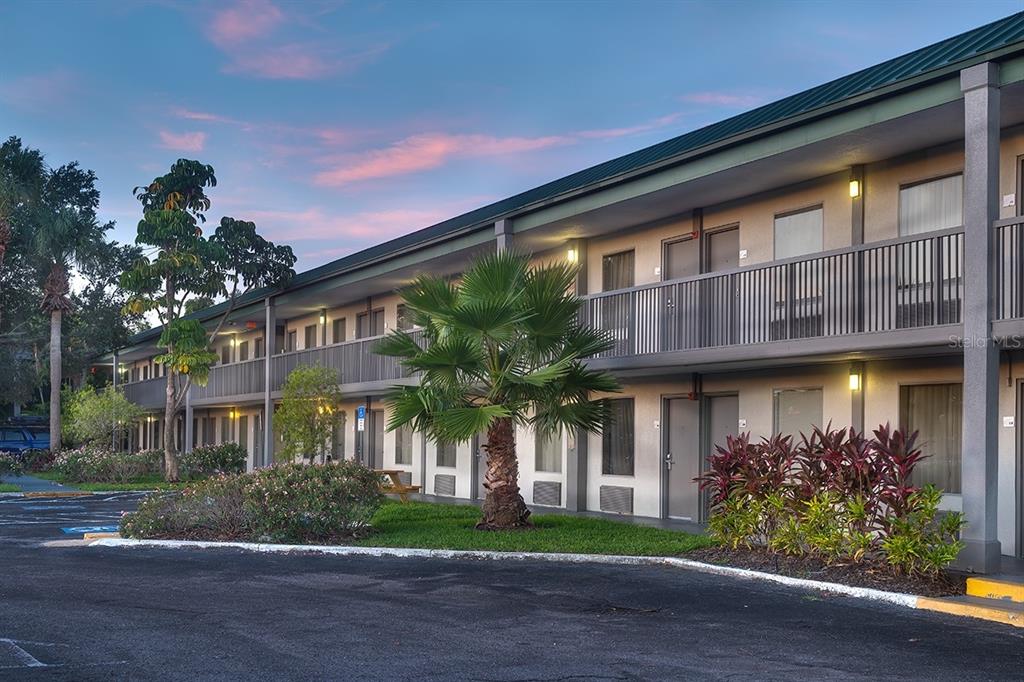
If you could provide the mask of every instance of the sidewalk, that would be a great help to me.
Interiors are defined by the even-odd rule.
[[[40,492],[70,492],[78,490],[74,486],[64,485],[58,483],[28,475],[16,476],[5,475],[3,479],[4,483],[8,483],[19,486],[23,493]]]

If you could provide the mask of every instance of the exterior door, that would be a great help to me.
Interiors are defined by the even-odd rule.
[[[733,277],[721,277],[702,280],[702,323],[705,329],[704,346],[727,345],[734,342],[733,328],[735,319],[737,291]],[[705,271],[710,273],[728,270],[738,267],[739,259],[739,227],[732,227],[706,233],[705,262]]]
[[[715,451],[716,446],[720,445],[724,446],[728,436],[735,436],[738,430],[739,410],[738,395],[721,395],[705,397],[705,437],[703,445],[703,456],[701,462],[702,466]],[[701,521],[706,520],[708,508],[707,494],[703,494],[701,505]]]
[[[683,398],[671,398],[666,400],[666,451],[664,455],[665,487],[667,498],[667,517],[697,521],[701,514],[701,500],[698,485],[693,479],[701,473],[702,465],[700,434],[700,401]]]
[[[700,328],[695,324],[699,318],[695,297],[696,287],[694,282],[668,284],[661,288],[662,293],[661,304],[662,309],[660,350],[664,351],[685,349],[697,346],[694,331]],[[672,281],[684,278],[694,277],[700,274],[699,241],[691,237],[665,242],[663,250],[662,277],[664,281]]]
[[[370,410],[370,438],[371,436],[369,459],[369,467],[375,469],[383,468],[384,454],[384,439],[385,419],[384,410]]]

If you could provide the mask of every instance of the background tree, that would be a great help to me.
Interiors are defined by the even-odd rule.
[[[393,410],[387,428],[393,430],[407,424],[439,443],[463,442],[486,430],[487,468],[484,483],[487,492],[478,529],[505,529],[529,526],[529,512],[519,492],[514,426],[528,425],[548,437],[569,430],[600,431],[608,413],[606,400],[592,400],[592,393],[618,391],[618,382],[608,373],[586,369],[583,359],[611,347],[608,335],[577,323],[581,300],[570,293],[577,269],[562,262],[531,268],[525,256],[505,251],[476,260],[457,285],[433,275],[421,275],[401,296],[425,335],[426,345],[421,348],[408,332],[394,331],[378,344],[376,352],[400,358],[404,367],[421,373],[419,386],[396,388],[386,400]]]
[[[283,446],[279,454],[283,460],[292,461],[298,458],[305,458],[311,463],[315,458],[329,453],[332,437],[339,420],[341,395],[337,370],[321,366],[299,366],[288,374],[282,390],[282,401],[275,411],[273,419],[274,429],[283,439]]]
[[[87,385],[77,390],[68,391],[64,402],[67,418],[64,425],[65,430],[64,435],[70,442],[77,443],[98,442],[109,447],[113,443],[119,443],[132,427],[138,424],[143,415],[143,409],[130,401],[111,385],[98,390]]]
[[[172,165],[168,173],[155,179],[147,186],[134,188],[143,208],[143,217],[138,226],[136,243],[143,248],[143,255],[122,275],[121,284],[131,293],[125,310],[138,314],[153,312],[164,327],[158,344],[166,351],[156,359],[166,366],[167,382],[164,419],[165,477],[171,481],[178,480],[178,463],[174,438],[174,423],[191,383],[205,384],[210,368],[218,358],[211,350],[211,343],[229,317],[239,296],[256,288],[282,286],[294,275],[294,255],[289,247],[277,246],[257,235],[254,223],[224,217],[212,235],[205,236],[201,226],[212,203],[205,190],[216,186],[215,169],[198,161],[181,159]],[[226,297],[228,304],[213,330],[208,332],[198,321],[182,317],[189,312],[190,301],[201,299],[205,301]]]

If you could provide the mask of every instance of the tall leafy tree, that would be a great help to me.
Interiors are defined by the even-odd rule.
[[[284,462],[305,459],[312,463],[316,457],[324,457],[330,450],[331,439],[340,416],[341,392],[337,369],[321,366],[299,366],[288,374],[283,387],[281,403],[273,417],[274,430],[283,437],[283,447],[279,455]]]
[[[619,391],[618,383],[609,373],[588,369],[582,360],[611,346],[607,335],[577,322],[582,300],[570,293],[576,273],[575,267],[560,262],[531,268],[527,257],[510,252],[502,252],[476,260],[457,284],[433,275],[420,275],[401,296],[426,338],[422,348],[408,331],[395,330],[377,345],[377,353],[399,358],[406,368],[420,373],[419,386],[396,388],[386,400],[393,409],[387,427],[392,430],[408,424],[438,443],[463,442],[485,431],[487,463],[484,485],[486,492],[479,529],[506,529],[530,526],[528,511],[519,490],[514,426],[526,424],[546,436],[570,430],[597,431],[603,428],[608,412],[606,400],[592,398],[594,393]]]
[[[136,242],[144,253],[122,276],[121,283],[131,294],[125,310],[135,313],[154,313],[164,327],[158,344],[166,351],[156,359],[165,366],[167,379],[164,428],[165,474],[168,480],[178,480],[177,450],[174,441],[174,423],[191,383],[205,384],[211,367],[218,357],[211,351],[211,343],[233,311],[238,297],[255,288],[282,286],[293,276],[295,257],[290,247],[274,245],[257,234],[253,223],[224,216],[214,232],[207,237],[202,228],[211,205],[207,190],[217,184],[213,167],[194,160],[180,159],[164,174],[145,186],[135,188],[135,194],[142,204],[143,217],[138,226]],[[213,330],[209,331],[194,319],[185,317],[196,299],[211,300],[220,297],[229,303]]]

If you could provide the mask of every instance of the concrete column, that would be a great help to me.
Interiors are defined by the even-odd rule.
[[[116,391],[119,386],[119,380],[118,376],[119,368],[119,356],[116,350],[113,354],[113,369],[112,384]],[[117,439],[116,432],[112,431],[112,450],[117,451]],[[15,416],[18,416],[18,409],[19,407],[16,403],[15,408]]]
[[[965,131],[964,204],[965,245],[964,250],[964,361],[962,475],[962,502],[967,524],[961,537],[966,544],[957,561],[957,568],[984,573],[998,571],[1001,553],[997,533],[998,402],[998,374],[999,352],[991,336],[995,265],[993,222],[998,218],[1000,103],[998,65],[984,63],[961,70],[961,85],[964,96]]]
[[[857,183],[858,192],[857,196],[851,196],[851,207],[852,211],[851,220],[851,245],[860,245],[864,243],[865,194],[865,188],[864,165],[851,166],[850,179],[851,187],[853,182]]]
[[[512,221],[508,219],[503,219],[495,222],[494,227],[495,231],[496,249],[500,252],[511,248],[513,239],[512,228]]]
[[[587,450],[588,432],[581,430],[568,434],[566,476],[566,493],[565,497],[566,509],[574,511],[583,511],[587,509],[587,476],[588,454]],[[568,246],[574,250],[578,269],[575,282],[575,292],[577,296],[585,296],[588,292],[588,262],[587,239],[575,239]]]
[[[264,346],[265,352],[264,385],[264,424],[262,461],[255,464],[259,466],[270,466],[273,462],[274,445],[273,420],[273,413],[274,405],[272,397],[272,360],[276,350],[276,318],[274,302],[272,297],[268,296],[265,300],[265,333]]]
[[[191,399],[191,386],[186,394],[185,404],[184,443],[182,449],[183,452],[188,453],[193,450],[194,433],[193,416],[194,414]]]

